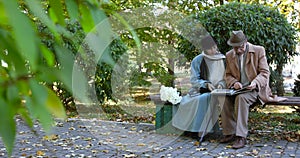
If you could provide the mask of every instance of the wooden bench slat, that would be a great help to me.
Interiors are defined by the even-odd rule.
[[[299,106],[300,104],[300,97],[282,96],[288,99],[287,100],[280,102],[269,102],[265,104],[269,105],[284,105]]]
[[[267,105],[292,105],[290,106],[295,105],[300,105],[300,103],[298,102],[268,102]]]
[[[289,99],[288,100],[298,101],[299,102],[300,101],[300,97],[296,97],[288,96],[290,97],[285,97]]]

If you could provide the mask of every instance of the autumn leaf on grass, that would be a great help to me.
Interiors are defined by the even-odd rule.
[[[260,141],[261,140],[261,136],[259,135],[253,135],[248,138],[248,139],[252,141]]]
[[[288,136],[287,138],[286,136],[286,140],[290,142],[296,142],[300,140],[296,138],[292,138]]]

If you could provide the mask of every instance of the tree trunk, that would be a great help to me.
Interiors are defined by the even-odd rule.
[[[277,95],[279,96],[283,96],[285,92],[284,89],[283,82],[284,80],[281,74],[282,74],[283,68],[283,66],[279,64],[278,66],[277,64],[276,71],[277,71],[279,75],[277,79],[276,80],[276,87]]]
[[[220,5],[223,5],[224,4],[224,0],[220,0]]]
[[[168,61],[169,62],[168,73],[173,76],[174,76],[174,70],[175,66],[174,63],[174,59],[169,58]],[[174,84],[174,80],[171,80],[169,84],[170,85],[173,87],[176,86]]]

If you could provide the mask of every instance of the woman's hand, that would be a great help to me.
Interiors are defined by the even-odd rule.
[[[217,87],[217,89],[223,89],[223,87],[220,83]]]
[[[206,86],[209,91],[212,91],[216,88],[210,83],[206,83]]]

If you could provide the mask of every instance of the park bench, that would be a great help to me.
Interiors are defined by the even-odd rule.
[[[172,107],[174,105],[165,104],[165,102],[160,100],[160,95],[158,94],[156,95],[151,96],[151,100],[154,101],[154,102],[156,106],[156,110],[155,127],[158,133],[163,133],[161,134],[170,133],[178,132],[176,131],[177,129],[172,126],[172,112],[173,114]],[[278,106],[296,106],[300,108],[300,97],[284,96],[287,100],[280,102],[269,102],[262,106],[264,107],[269,105]],[[258,104],[259,103],[255,104],[258,105]]]

